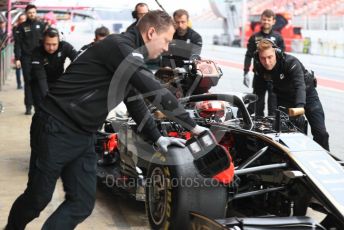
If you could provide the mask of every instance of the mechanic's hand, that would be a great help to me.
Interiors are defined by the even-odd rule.
[[[244,85],[249,88],[250,86],[249,87],[250,83],[250,78],[249,73],[245,73],[244,75],[243,82]]]
[[[181,147],[185,147],[186,140],[179,138],[169,137],[161,136],[156,142],[156,144],[162,152],[167,153],[168,151],[168,146],[173,145]]]
[[[203,132],[208,130],[209,132],[209,129],[205,127],[197,125],[190,131],[195,135],[198,135],[202,133]]]
[[[16,68],[19,69],[21,68],[21,61],[20,60],[16,60],[15,63]]]

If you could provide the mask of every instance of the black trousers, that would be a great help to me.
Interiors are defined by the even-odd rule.
[[[17,87],[18,89],[22,87],[21,79],[21,75],[22,69],[20,68],[16,68],[15,71],[16,77]]]
[[[325,116],[324,111],[316,90],[313,86],[306,91],[306,98],[305,115],[310,125],[312,136],[313,134],[313,140],[323,147],[325,149],[329,151],[329,135],[326,129],[325,122]]]
[[[96,191],[96,155],[94,151],[94,135],[80,134],[68,128],[51,116],[41,111],[34,114],[30,132],[31,140],[31,153],[30,164],[27,187],[23,194],[18,197],[12,207],[8,219],[8,223],[5,229],[22,230],[31,221],[36,218],[51,200],[55,187],[57,179],[61,177],[66,195],[65,200],[44,223],[42,229],[55,230],[68,230],[73,229],[81,222],[90,215],[94,207]]]
[[[326,129],[325,122],[325,116],[324,111],[316,90],[313,86],[309,86],[311,87],[307,87],[306,96],[305,115],[311,128],[311,132],[313,136],[313,140],[323,147],[325,149],[329,151],[329,135]],[[290,108],[294,106],[291,102],[287,102],[279,98],[278,99],[278,105],[283,107]]]
[[[31,81],[31,88],[32,92],[33,104],[36,112],[37,111],[39,110],[39,107],[42,102],[48,91],[48,84],[46,79],[44,78],[42,79],[35,79]]]
[[[32,81],[31,72],[32,66],[31,61],[31,57],[27,56],[25,56],[20,59],[21,63],[24,81],[24,103],[25,105],[27,110],[31,110],[33,103],[31,85],[31,79]]]
[[[249,106],[248,109],[251,114],[255,113],[256,116],[259,116],[264,117],[265,101],[265,95],[267,91],[268,93],[268,115],[271,116],[275,114],[275,110],[277,107],[277,98],[274,92],[273,91],[273,86],[271,81],[266,81],[260,77],[254,75],[253,82],[253,93],[257,95],[258,96],[258,100],[254,103]]]

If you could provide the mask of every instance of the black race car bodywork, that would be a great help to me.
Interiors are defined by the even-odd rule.
[[[255,118],[250,116],[244,104],[254,101],[254,95],[244,94],[202,94],[179,98],[198,124],[209,128],[210,132],[194,137],[176,123],[161,116],[157,116],[158,127],[163,135],[188,139],[187,148],[170,147],[168,154],[163,154],[145,137],[136,132],[137,125],[129,119],[125,120],[116,119],[105,123],[104,128],[98,135],[98,142],[96,148],[99,157],[98,170],[98,179],[113,189],[121,190],[146,203],[148,219],[153,229],[204,229],[276,229],[280,227],[287,229],[344,229],[344,172],[341,162],[337,161],[324,149],[303,133],[289,121],[289,116],[279,111],[275,117]],[[214,105],[216,101],[223,104],[220,110],[207,110],[204,114],[204,102]],[[320,218],[311,218],[307,216],[310,210],[319,214]]]

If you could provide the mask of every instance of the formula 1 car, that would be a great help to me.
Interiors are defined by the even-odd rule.
[[[343,163],[336,160],[325,150],[299,130],[290,120],[291,116],[300,115],[299,111],[290,109],[289,115],[278,109],[274,117],[255,118],[250,116],[245,105],[254,102],[255,94],[213,94],[207,93],[195,95],[190,92],[179,97],[180,101],[199,125],[207,127],[211,130],[196,137],[173,121],[169,120],[157,111],[153,109],[160,132],[164,135],[187,139],[186,148],[170,147],[167,154],[160,152],[148,138],[137,132],[137,124],[128,118],[118,118],[106,121],[102,130],[98,134],[96,149],[98,157],[98,179],[109,187],[125,192],[138,200],[145,201],[149,223],[153,229],[317,229],[344,229],[344,176]],[[193,89],[208,90],[199,86],[206,81],[208,86],[215,81],[206,74],[196,74],[191,83],[198,82]],[[178,84],[181,75],[188,75],[179,70],[165,81],[170,87]],[[215,66],[209,63],[203,68],[205,73],[211,73],[210,69]],[[317,218],[308,217],[310,211],[317,214]],[[172,89],[178,95],[186,90],[176,90]]]

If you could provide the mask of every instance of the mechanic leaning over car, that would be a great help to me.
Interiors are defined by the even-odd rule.
[[[169,54],[163,57],[162,66],[179,67],[183,67],[183,60],[189,60],[194,55],[198,56],[201,54],[202,44],[202,38],[196,31],[189,27],[189,14],[185,9],[180,9],[173,12],[173,17],[176,24],[176,31],[173,36],[173,40],[170,45]]]
[[[307,71],[301,62],[295,57],[281,51],[273,41],[269,39],[262,39],[258,44],[256,53],[254,56],[254,68],[256,76],[262,78],[271,78],[274,92],[277,97],[277,105],[289,108],[305,108],[305,115],[310,125],[313,139],[325,149],[329,151],[329,135],[326,130],[325,121],[325,117],[322,105],[319,99],[316,89],[316,80],[312,71],[311,72]]]
[[[65,200],[46,221],[42,229],[73,229],[86,218],[90,215],[94,207],[96,191],[96,155],[94,151],[95,134],[104,121],[109,111],[124,99],[129,112],[136,123],[139,130],[158,145],[159,149],[166,152],[169,144],[184,146],[185,140],[161,136],[151,115],[144,102],[143,97],[155,105],[166,115],[179,123],[196,135],[207,129],[197,125],[168,89],[162,87],[144,63],[146,58],[155,58],[168,49],[168,45],[171,40],[175,31],[173,19],[166,13],[162,11],[151,11],[141,18],[136,27],[126,33],[109,35],[103,40],[96,43],[75,59],[62,75],[50,89],[41,106],[41,110],[34,114],[30,132],[31,142],[31,155],[28,181],[26,191],[15,200],[10,212],[6,229],[24,229],[29,222],[36,218],[51,200],[57,179],[61,176],[66,194]]]
[[[33,102],[36,111],[38,112],[39,106],[49,90],[59,77],[61,77],[64,71],[64,66],[67,56],[72,62],[77,55],[77,52],[72,45],[65,41],[60,41],[59,35],[59,31],[54,28],[48,28],[43,35],[43,40],[40,46],[35,48],[32,54],[32,67],[31,74],[32,78],[31,83]]]
[[[96,28],[95,32],[95,36],[94,41],[88,44],[83,46],[78,52],[78,55],[83,52],[87,49],[94,45],[95,42],[102,40],[107,37],[110,33],[109,29],[107,27],[103,26]]]
[[[257,43],[263,38],[268,38],[274,41],[283,52],[285,48],[284,40],[278,32],[273,32],[273,27],[276,21],[276,16],[274,12],[269,9],[265,9],[261,15],[260,21],[261,25],[261,29],[259,32],[255,33],[249,38],[247,46],[247,50],[245,55],[244,66],[244,78],[243,82],[245,86],[249,87],[250,83],[249,72],[251,64],[251,61],[257,48]],[[258,76],[254,74],[252,88],[253,86],[253,93],[257,95],[258,99],[256,103],[249,106],[250,114],[255,112],[256,116],[264,116],[265,100],[265,96],[267,90],[268,93],[268,115],[273,115],[275,111],[276,107],[276,97],[273,92],[272,88],[271,79],[267,78],[263,78]]]
[[[32,67],[31,62],[32,52],[35,47],[39,46],[39,43],[42,38],[46,25],[42,22],[37,19],[37,10],[35,5],[30,4],[26,6],[25,11],[27,18],[27,20],[18,26],[15,45],[14,50],[16,63],[16,68],[22,68],[24,80],[24,93],[25,95],[24,100],[26,109],[25,115],[31,115],[32,113],[31,111],[33,103],[32,97],[31,86],[31,69]]]
[[[127,31],[128,31],[136,26],[140,18],[142,18],[145,14],[149,12],[148,4],[140,2],[142,3],[136,3],[134,11],[132,11],[132,16],[135,20],[131,25],[130,24],[126,30]]]

